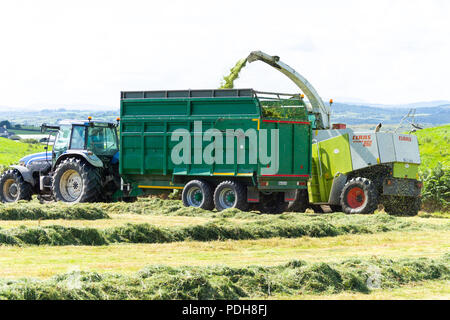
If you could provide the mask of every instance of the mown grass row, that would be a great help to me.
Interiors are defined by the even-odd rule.
[[[275,237],[286,238],[296,238],[304,236],[315,237],[327,237],[348,234],[364,234],[402,230],[422,230],[426,229],[441,230],[450,230],[450,224],[428,224],[402,220],[386,215],[379,214],[368,217],[349,219],[350,216],[335,214],[333,219],[332,215],[320,217],[316,216],[311,218],[292,215],[271,216],[266,219],[255,220],[244,223],[234,223],[225,219],[217,219],[204,224],[179,227],[159,227],[147,223],[141,224],[128,224],[104,229],[96,228],[68,227],[57,225],[38,227],[29,227],[21,226],[16,228],[0,229],[0,244],[11,245],[105,245],[113,243],[165,243],[183,241],[248,240],[271,238]]]
[[[85,220],[108,219],[109,217],[105,210],[94,204],[84,204],[70,205],[61,203],[41,204],[37,202],[31,202],[21,201],[20,203],[14,204],[0,204],[0,220],[44,220],[57,219],[80,220]]]
[[[0,220],[47,219],[99,219],[108,218],[110,214],[134,214],[168,216],[177,216],[219,218],[252,219],[269,219],[275,215],[261,214],[255,211],[247,212],[241,211],[237,209],[228,209],[220,212],[204,210],[199,208],[189,207],[185,207],[180,200],[165,200],[154,197],[149,198],[143,198],[133,203],[116,202],[114,203],[105,203],[77,204],[69,205],[62,203],[57,203],[41,204],[36,200],[29,202],[22,201],[15,204],[0,204]],[[330,221],[344,221],[344,220],[361,222],[366,221],[371,224],[372,215],[346,215],[341,213],[325,214],[286,213],[280,216],[288,216],[293,215],[300,219],[310,220],[316,217]],[[449,217],[442,213],[425,214],[426,217]]]
[[[367,260],[353,259],[337,263],[309,263],[299,260],[295,260],[283,265],[274,267],[252,266],[241,268],[233,268],[222,266],[194,267],[183,267],[175,268],[164,266],[150,266],[133,275],[110,274],[101,274],[93,272],[72,272],[55,276],[47,280],[24,279],[14,280],[0,279],[0,299],[122,299],[228,299],[253,298],[268,298],[273,295],[332,294],[345,291],[367,293],[376,288],[391,288],[418,281],[441,279],[450,279],[449,265],[450,255],[446,255],[438,259],[412,258],[395,260],[385,259],[371,259]]]

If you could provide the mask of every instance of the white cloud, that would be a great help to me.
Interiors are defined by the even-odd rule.
[[[4,1],[0,5],[0,105],[17,107],[88,104],[118,107],[120,90],[204,88],[217,87],[222,77],[235,62],[254,49],[277,55],[307,78],[324,98],[345,96],[377,103],[401,103],[450,98],[447,80],[450,70],[448,59],[450,55],[450,3],[446,1],[225,1],[40,1]],[[287,78],[262,63],[255,62],[244,69],[235,85],[273,91],[298,91]]]

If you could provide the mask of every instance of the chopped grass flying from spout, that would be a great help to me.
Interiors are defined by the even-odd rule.
[[[230,73],[228,76],[224,76],[223,79],[220,89],[230,89],[234,88],[234,81],[238,78],[241,71],[245,66],[247,61],[247,59],[240,59],[236,64],[230,71]]]

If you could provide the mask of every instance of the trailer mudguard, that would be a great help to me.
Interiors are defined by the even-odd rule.
[[[10,167],[19,171],[21,174],[24,180],[25,181],[29,183],[33,186],[35,185],[35,181],[34,181],[32,173],[27,167],[19,165],[11,165]]]

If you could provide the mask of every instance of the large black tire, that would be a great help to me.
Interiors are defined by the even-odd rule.
[[[12,169],[13,170],[8,170],[3,173],[0,178],[0,198],[1,202],[16,202],[20,200],[31,200],[33,192],[32,187],[29,183],[25,182],[22,176],[18,170]]]
[[[308,197],[307,190],[301,189],[300,190],[296,190],[295,199],[296,200],[288,202],[288,206],[286,211],[293,212],[305,212],[308,206]]]
[[[241,183],[233,181],[222,181],[216,188],[214,192],[214,203],[217,210],[220,211],[230,208],[236,208],[242,210],[247,210],[248,206],[247,197],[247,191],[245,187]]]
[[[383,205],[386,212],[391,215],[402,216],[413,216],[417,215],[421,207],[421,198],[417,197],[408,197],[392,196],[388,196],[383,201]]]
[[[71,203],[88,202],[94,202],[102,199],[102,178],[99,170],[88,163],[77,158],[69,158],[62,161],[56,168],[52,184],[53,195],[56,201],[62,201]]]
[[[198,207],[207,210],[212,210],[214,207],[213,196],[213,192],[211,187],[206,181],[200,180],[193,180],[188,182],[183,189],[182,196],[182,201],[184,205],[188,207],[190,206],[194,207]]]
[[[284,192],[276,192],[269,194],[265,194],[261,193],[259,207],[258,205],[258,210],[262,213],[275,214],[279,214],[284,212],[287,211],[287,210],[289,203],[284,201]]]
[[[340,202],[342,207],[342,211],[348,214],[370,214],[374,212],[377,208],[378,204],[378,195],[376,187],[372,181],[366,178],[359,177],[352,179],[346,183],[341,193]]]

